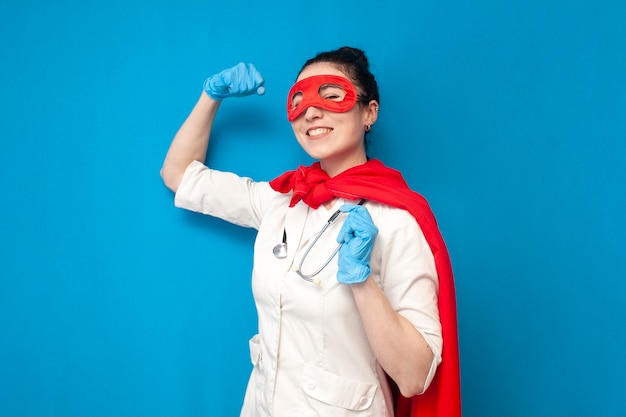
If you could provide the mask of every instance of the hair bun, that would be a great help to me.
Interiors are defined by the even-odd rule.
[[[345,53],[348,53],[354,56],[356,61],[358,61],[364,68],[369,69],[369,62],[363,50],[357,48],[346,46],[339,48],[339,50]]]

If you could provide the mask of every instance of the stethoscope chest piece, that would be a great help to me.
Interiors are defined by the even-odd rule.
[[[284,230],[282,242],[274,246],[272,251],[273,251],[274,256],[279,259],[283,259],[287,257],[287,249],[286,234],[286,230]]]
[[[276,245],[275,245],[273,249],[273,253],[276,258],[283,259],[287,257],[287,244],[283,242],[280,243]]]

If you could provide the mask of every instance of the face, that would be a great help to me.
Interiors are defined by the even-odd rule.
[[[349,168],[367,162],[364,145],[365,126],[373,124],[376,119],[378,104],[375,100],[364,106],[356,102],[357,91],[346,75],[334,65],[326,63],[316,63],[305,68],[301,73],[288,98],[288,116],[297,140],[304,150],[313,158],[319,160],[324,169],[331,177]]]

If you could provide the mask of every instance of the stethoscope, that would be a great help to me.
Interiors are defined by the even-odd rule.
[[[327,229],[331,225],[335,222],[341,212],[340,210],[336,210],[330,217],[322,228],[317,234],[312,242],[304,253],[295,272],[304,280],[310,282],[320,285],[321,281],[318,279],[312,279],[317,275],[328,265],[338,252],[342,244],[338,245],[328,259],[324,262],[322,266],[312,273],[306,274],[302,272],[302,267],[306,258],[313,247]],[[274,246],[273,253],[277,258],[282,259],[287,257],[287,241],[286,230],[284,229],[282,242]],[[358,203],[358,205],[363,205],[366,200],[362,198]]]

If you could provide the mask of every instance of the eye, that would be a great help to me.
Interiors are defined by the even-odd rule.
[[[339,102],[343,101],[346,95],[345,90],[341,87],[337,85],[331,84],[325,84],[320,87],[319,92],[320,97],[324,99]]]
[[[298,92],[293,95],[291,99],[291,106],[294,108],[298,106],[298,105],[302,100],[303,94],[300,92]]]

